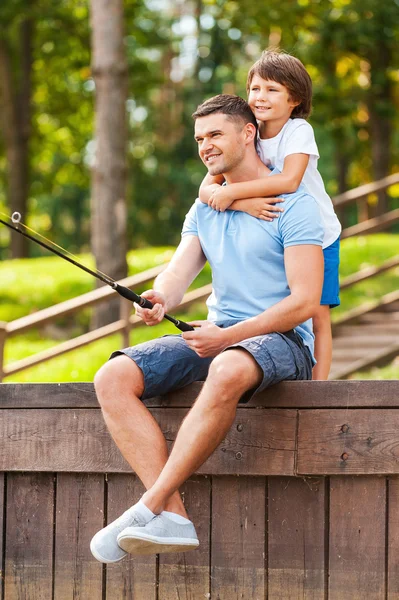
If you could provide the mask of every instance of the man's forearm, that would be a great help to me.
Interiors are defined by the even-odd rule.
[[[319,302],[319,298],[310,299],[290,295],[260,314],[235,325],[225,329],[225,334],[229,345],[236,343],[249,338],[274,332],[285,332],[297,326],[308,319],[314,314]]]
[[[153,289],[159,292],[164,296],[166,304],[165,308],[165,312],[171,311],[180,304],[185,292],[187,288],[186,282],[182,281],[177,274],[166,269],[155,279]]]

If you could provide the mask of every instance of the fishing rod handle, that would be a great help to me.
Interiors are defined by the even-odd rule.
[[[194,331],[195,329],[194,327],[183,321],[177,320],[173,318],[166,314],[165,313],[164,318],[165,318],[172,322],[179,330],[183,332],[190,331]]]
[[[148,300],[140,296],[128,288],[117,283],[115,283],[111,286],[122,296],[132,302],[139,304],[142,308],[146,308],[150,309],[153,308],[152,303]]]
[[[112,287],[122,296],[127,299],[133,302],[139,304],[142,308],[153,309],[153,304],[149,300],[138,295],[128,288],[119,284],[115,283]],[[180,331],[193,331],[195,328],[182,321],[178,320],[166,314],[163,317],[173,323]]]

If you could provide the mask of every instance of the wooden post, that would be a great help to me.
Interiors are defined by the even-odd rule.
[[[127,348],[130,344],[130,337],[131,325],[129,320],[132,308],[132,303],[128,300],[122,297],[120,299],[120,319],[125,322],[125,326],[122,332],[122,347]]]
[[[2,322],[1,320],[0,325],[0,383],[3,379],[4,373],[4,351],[5,343],[7,335],[7,322]]]
[[[368,208],[367,197],[363,197],[357,201],[357,203],[358,223],[360,223],[368,220],[369,216],[368,215]]]

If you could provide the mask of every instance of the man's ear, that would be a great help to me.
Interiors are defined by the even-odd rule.
[[[244,134],[244,140],[246,144],[253,143],[254,138],[256,137],[256,133],[257,131],[255,126],[251,123],[247,123],[244,128],[243,130]]]

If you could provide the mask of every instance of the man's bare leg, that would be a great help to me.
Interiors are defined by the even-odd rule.
[[[169,458],[156,482],[147,490],[142,499],[145,505],[154,513],[159,513],[168,506],[170,498],[181,485],[185,481],[203,464],[225,437],[235,418],[237,404],[243,393],[259,385],[262,378],[261,369],[251,355],[244,351],[238,349],[227,351],[217,356],[211,364],[207,379],[199,396],[194,405],[182,423]]]
[[[124,457],[134,470],[147,489],[155,483],[168,459],[168,451],[166,441],[158,424],[140,399],[144,389],[144,382],[143,373],[135,363],[126,356],[122,355],[116,357],[104,365],[97,374],[94,382],[98,399],[101,406],[105,422],[114,440]],[[163,506],[163,509],[188,517],[179,493],[176,491]]]

